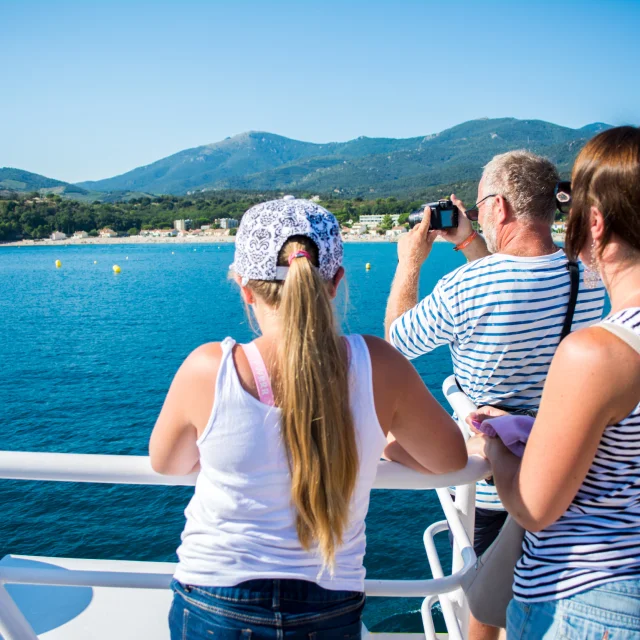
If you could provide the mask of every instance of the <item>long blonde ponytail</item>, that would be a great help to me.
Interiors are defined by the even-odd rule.
[[[317,543],[325,567],[334,572],[336,548],[341,544],[349,518],[350,503],[358,473],[358,457],[353,420],[349,404],[348,357],[345,344],[339,334],[327,285],[314,265],[318,264],[317,247],[305,236],[295,236],[287,241],[279,254],[278,264],[287,266],[289,256],[303,249],[310,254],[314,264],[306,257],[294,259],[284,282],[249,281],[250,288],[268,304],[279,309],[284,333],[279,347],[274,387],[276,402],[282,413],[282,432],[290,466],[292,503],[296,511],[297,534],[303,547],[308,550]]]

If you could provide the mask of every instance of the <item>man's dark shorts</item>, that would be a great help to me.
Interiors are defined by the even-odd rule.
[[[486,509],[477,507],[475,510],[475,518],[474,539],[473,544],[475,553],[479,557],[485,552],[497,537],[507,518],[507,512],[503,510]],[[453,536],[449,531],[449,541],[453,547]]]

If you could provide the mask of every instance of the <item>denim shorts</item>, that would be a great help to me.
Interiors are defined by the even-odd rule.
[[[174,579],[171,586],[175,593],[169,616],[171,640],[231,640],[242,639],[265,640],[361,640],[361,616],[366,596],[360,592],[328,590],[306,580],[260,580],[249,580],[232,587],[202,587],[182,584]]]
[[[600,586],[563,599],[529,604],[512,599],[507,611],[507,640],[637,640],[640,636],[640,579],[630,579],[606,583]]]

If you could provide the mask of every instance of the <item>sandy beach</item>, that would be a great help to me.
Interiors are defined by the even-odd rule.
[[[25,240],[0,244],[0,247],[35,246],[92,245],[134,245],[167,244],[177,245],[186,244],[226,244],[235,242],[235,236],[220,236],[180,237],[173,238],[167,237],[160,237],[125,236],[114,238],[85,238],[81,239],[71,238],[55,241],[50,239],[36,240]],[[345,243],[381,243],[396,242],[396,238],[391,239],[384,237],[374,238],[370,237],[360,238],[354,236],[345,238]]]
[[[177,237],[175,238],[163,237],[124,236],[115,238],[70,238],[55,241],[50,239],[36,240],[25,240],[1,244],[0,247],[33,246],[92,245],[138,245],[161,244],[223,244],[235,242],[235,237],[227,236]]]
[[[224,236],[178,237],[174,238],[164,237],[123,236],[115,238],[70,238],[55,241],[50,239],[38,240],[24,240],[7,243],[0,243],[0,247],[39,246],[85,245],[124,245],[167,244],[208,244],[235,243],[235,236]],[[398,236],[390,238],[382,236],[376,237],[369,237],[347,236],[343,238],[345,243],[394,243],[398,241]],[[564,242],[565,238],[564,234],[553,234],[553,240],[557,242]],[[435,242],[447,242],[438,237]]]

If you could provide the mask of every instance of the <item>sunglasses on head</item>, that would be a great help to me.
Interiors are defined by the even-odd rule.
[[[571,207],[571,181],[561,181],[556,184],[554,192],[557,209],[564,214],[568,214]]]

